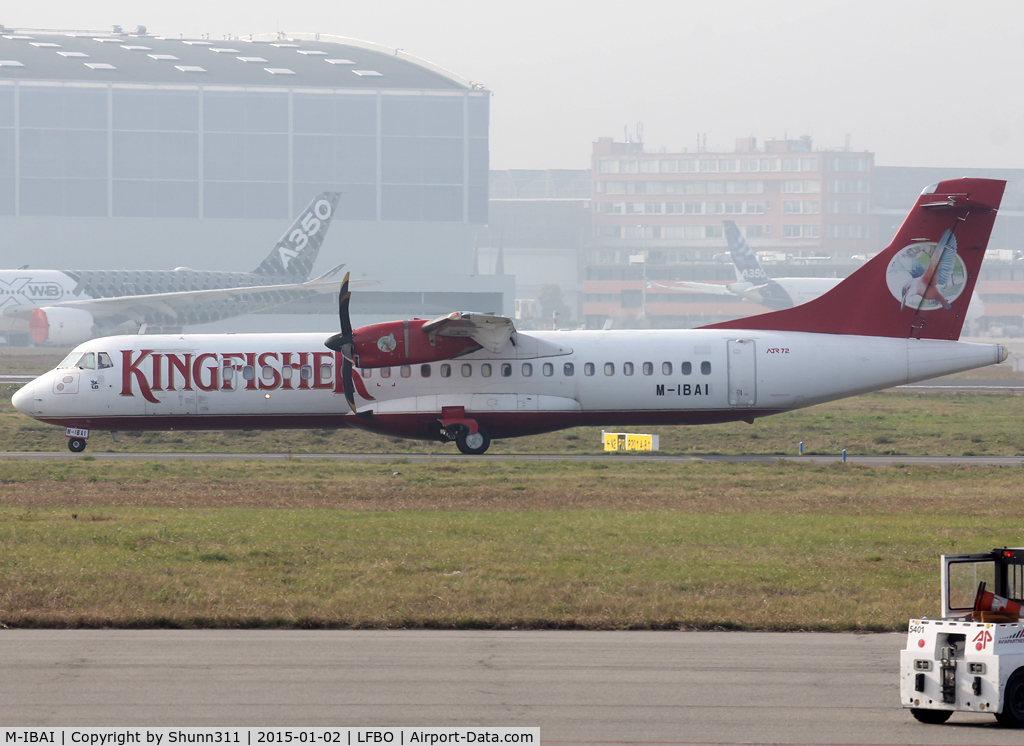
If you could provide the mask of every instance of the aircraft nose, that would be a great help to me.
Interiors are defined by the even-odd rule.
[[[14,407],[24,414],[31,416],[32,410],[35,380],[27,384],[17,391],[12,398],[12,403]]]

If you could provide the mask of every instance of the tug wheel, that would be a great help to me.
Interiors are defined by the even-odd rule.
[[[87,442],[84,438],[70,438],[68,441],[68,447],[71,452],[78,453],[85,451]]]
[[[951,716],[953,711],[945,710],[935,710],[919,708],[911,708],[911,715],[920,722],[928,724],[944,724]]]
[[[1004,693],[1002,712],[995,715],[998,723],[1004,727],[1017,728],[1024,728],[1024,668],[1020,668],[1011,675],[1007,682]]]
[[[461,453],[468,455],[480,455],[487,451],[491,441],[490,437],[486,430],[482,427],[478,427],[477,433],[471,434],[468,427],[463,426],[456,437],[456,444]]]

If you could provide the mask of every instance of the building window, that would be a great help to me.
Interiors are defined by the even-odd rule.
[[[763,225],[748,225],[743,228],[746,238],[759,238],[763,237]]]
[[[843,239],[865,239],[869,237],[868,225],[859,224],[833,224],[829,226],[829,237]]]

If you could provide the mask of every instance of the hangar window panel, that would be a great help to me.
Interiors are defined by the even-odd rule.
[[[421,220],[432,222],[461,222],[463,218],[463,191],[461,187],[436,186],[422,187],[422,205],[423,211]]]
[[[383,136],[416,136],[422,134],[420,97],[383,96],[381,100],[381,131]]]
[[[0,178],[0,216],[14,216],[15,197],[14,178]]]
[[[14,127],[15,122],[14,117],[14,86],[0,87],[0,128],[9,127]]]
[[[281,93],[206,91],[204,95],[203,104],[204,131],[211,132],[287,133],[288,129],[288,107],[287,94]]]
[[[488,137],[489,121],[489,102],[487,97],[483,96],[470,96],[468,102],[468,136],[484,138]]]
[[[241,135],[217,134],[206,134],[204,138],[204,177],[209,180],[271,181],[286,182],[288,178],[288,140],[286,135],[245,134]]]
[[[115,131],[112,136],[113,146],[113,178],[198,180],[198,134],[190,133],[145,132],[141,131],[127,132]]]
[[[73,88],[55,87],[39,88],[22,85],[20,93],[20,122],[22,127],[30,128],[77,129],[91,129],[106,130],[108,121],[107,108],[107,87],[89,88]]]
[[[334,138],[328,135],[294,135],[293,140],[293,170],[295,181],[312,181],[331,182],[333,175],[333,160]]]
[[[107,213],[107,180],[81,179],[44,179],[22,178],[20,184],[20,215],[28,216],[106,217]]]
[[[462,96],[424,96],[421,100],[421,131],[425,136],[446,137],[462,137],[464,128],[464,100]]]
[[[208,182],[204,184],[203,206],[205,218],[259,219],[261,218],[280,219],[289,218],[287,184],[239,182]]]
[[[22,177],[107,178],[107,132],[75,130],[52,130],[26,129],[21,131],[21,173]]]
[[[425,184],[451,184],[462,185],[464,176],[464,163],[463,140],[454,138],[423,138],[422,143],[422,179]]]
[[[384,137],[381,143],[381,174],[383,183],[400,184],[417,184],[422,183],[422,142],[421,138],[403,137]]]
[[[469,186],[487,186],[489,179],[489,163],[488,140],[479,138],[470,138],[468,146],[469,152]]]
[[[113,126],[115,130],[151,130],[197,132],[199,127],[199,91],[146,90],[118,89],[114,88],[112,102]]]
[[[418,221],[422,219],[422,188],[417,186],[391,185],[384,185],[381,189],[381,219],[387,221]]]
[[[363,95],[305,94],[295,93],[293,97],[293,128],[296,133],[312,133],[350,135],[366,135],[375,136],[377,129],[377,105],[376,96]]]
[[[333,142],[333,149],[332,178],[340,182],[365,183],[375,183],[377,176],[377,154],[376,139],[371,137],[334,137]]]
[[[488,189],[487,185],[479,187],[470,187],[468,190],[468,219],[470,223],[477,224],[486,224],[488,221],[488,210],[489,206]]]
[[[120,217],[198,218],[198,182],[143,180],[121,180],[115,179],[113,183],[113,216]]]
[[[0,129],[0,178],[11,178],[14,176],[15,148],[15,133],[13,129]]]
[[[372,184],[348,184],[333,182],[323,182],[305,183],[295,182],[294,187],[294,205],[300,205],[307,204],[313,197],[324,191],[338,191],[343,194],[335,212],[335,218],[342,220],[376,220],[376,186]]]

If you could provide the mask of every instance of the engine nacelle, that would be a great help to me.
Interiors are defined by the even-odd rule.
[[[94,318],[90,313],[80,309],[60,307],[45,307],[32,310],[29,321],[29,328],[32,339],[37,344],[44,344],[60,346],[74,346],[93,337]]]
[[[364,326],[353,331],[353,355],[356,368],[374,368],[425,363],[454,358],[482,348],[468,336],[447,336],[422,331],[422,326],[429,321],[423,318]]]

